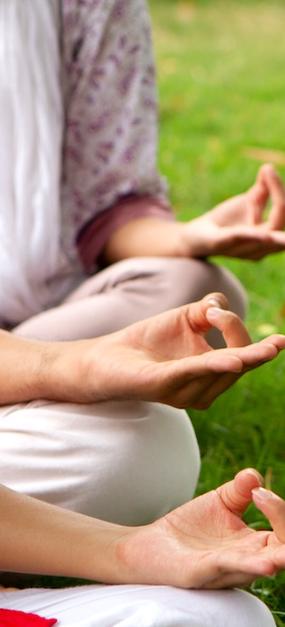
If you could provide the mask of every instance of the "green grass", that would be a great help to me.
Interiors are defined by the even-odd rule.
[[[247,189],[253,181],[260,163],[256,149],[264,152],[264,161],[268,160],[266,151],[273,151],[270,160],[279,166],[279,171],[285,175],[285,117],[284,113],[285,1],[231,0],[152,0],[150,4],[153,18],[156,55],[159,75],[160,107],[160,163],[162,172],[169,180],[172,200],[181,219],[186,220],[207,210],[225,198]],[[285,355],[278,360],[247,376],[216,402],[209,411],[191,413],[201,447],[203,463],[198,492],[210,489],[233,475],[235,471],[248,465],[254,466],[266,475],[268,484],[285,497]],[[257,264],[235,261],[223,262],[233,270],[247,288],[250,301],[248,325],[254,338],[262,337],[268,324],[270,329],[285,332],[285,294],[284,285],[285,257],[283,253]],[[275,613],[277,624],[285,624],[285,574],[275,578],[259,581],[253,586],[257,594],[264,599]],[[249,522],[257,525],[262,518],[253,507],[246,516]]]

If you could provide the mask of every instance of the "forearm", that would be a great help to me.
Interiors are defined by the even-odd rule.
[[[150,256],[181,257],[186,254],[186,249],[184,243],[183,228],[183,224],[178,222],[149,217],[143,217],[131,221],[117,229],[110,237],[106,244],[104,251],[104,257],[109,263],[113,263],[125,258],[144,256]]]
[[[43,342],[23,339],[4,331],[0,331],[0,351],[1,355],[0,368],[0,405],[22,402],[44,398],[65,401],[80,400],[80,389],[82,382],[80,371],[80,358],[82,351],[81,342]],[[98,340],[94,339],[91,344],[95,346]]]
[[[120,560],[117,554],[117,546],[124,536],[131,533],[133,529],[91,518],[50,505],[0,486],[0,513],[1,519],[0,542],[0,570],[4,571],[63,576],[91,579],[108,583],[122,583],[128,580],[128,574]]]

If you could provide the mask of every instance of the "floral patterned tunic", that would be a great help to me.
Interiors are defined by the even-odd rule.
[[[151,196],[157,198],[156,207],[147,207],[145,203],[138,203],[135,215],[153,214],[167,217],[169,210],[164,200],[165,184],[158,175],[156,167],[157,129],[157,111],[155,73],[152,51],[150,20],[145,0],[61,0],[61,37],[63,60],[63,76],[66,125],[63,149],[62,196],[62,242],[64,251],[72,262],[78,255],[76,244],[84,233],[84,241],[94,248],[95,261],[112,229],[134,217],[134,210],[130,210],[127,202],[117,210],[119,198],[133,196]],[[102,221],[102,211],[108,210]],[[91,231],[86,234],[86,224]]]

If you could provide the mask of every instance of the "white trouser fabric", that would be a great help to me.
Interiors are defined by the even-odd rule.
[[[143,524],[191,498],[194,492],[199,470],[199,454],[195,435],[185,412],[153,403],[102,403],[91,406],[79,406],[41,401],[0,409],[0,482],[19,491],[74,510],[123,524]],[[232,308],[240,314],[244,313],[245,296],[241,286],[230,273],[214,265],[195,260],[160,258],[138,258],[119,262],[86,281],[60,306],[36,316],[14,329],[15,334],[49,340],[65,340],[96,336],[112,332],[140,319],[200,298],[210,291],[224,291],[228,296]]]
[[[70,340],[96,337],[116,331],[139,320],[158,314],[172,308],[181,306],[203,298],[208,293],[217,291],[222,292],[227,296],[230,308],[244,319],[246,307],[246,296],[245,291],[236,277],[224,268],[208,262],[195,259],[177,258],[142,257],[126,259],[112,265],[86,280],[74,291],[69,295],[61,305],[45,311],[27,320],[13,329],[15,334],[28,338],[47,340]],[[211,338],[214,344],[222,345],[215,331]]]
[[[199,451],[191,424],[185,412],[153,403],[113,402],[82,406],[39,401],[0,409],[0,478],[2,483],[19,491],[76,511],[123,524],[135,525],[149,522],[192,497],[199,472]],[[85,283],[61,306],[41,314],[14,329],[19,335],[49,339],[72,339],[95,336],[116,330],[137,320],[200,298],[210,291],[224,291],[228,296],[232,308],[243,316],[245,300],[242,288],[232,276],[221,268],[197,260],[137,259],[116,264]],[[72,589],[44,590],[37,589],[0,593],[0,607],[17,609],[57,618],[61,627],[274,627],[274,622],[267,608],[252,596],[240,591],[189,591],[157,586],[113,586],[98,585]]]
[[[58,627],[274,627],[275,623],[269,611],[264,604],[254,597],[243,591],[236,590],[220,591],[191,591],[161,586],[115,586],[96,585],[56,590],[32,589],[15,592],[0,593],[0,607],[7,609],[16,609],[29,612],[34,612],[45,617],[58,619]]]
[[[195,489],[199,471],[199,450],[193,429],[186,412],[156,403],[113,402],[82,406],[38,401],[27,405],[2,408],[0,412],[0,471],[1,483],[17,491],[72,510],[120,524],[135,525],[149,522],[191,498]]]

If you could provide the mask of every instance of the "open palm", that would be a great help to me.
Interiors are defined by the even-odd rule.
[[[285,250],[285,235],[282,231],[285,225],[285,189],[281,179],[271,165],[265,165],[260,168],[255,184],[245,193],[234,197],[220,204],[211,211],[183,226],[185,249],[185,254],[192,256],[202,257],[212,255],[220,255],[254,260],[258,260],[269,254]],[[267,218],[265,218],[265,211],[269,200],[273,202]]]
[[[257,472],[251,469],[239,472],[234,480],[213,491],[196,498],[178,508],[152,524],[133,531],[123,548],[124,563],[132,570],[134,582],[137,576],[141,583],[160,583],[188,588],[220,588],[247,584],[259,576],[272,574],[285,566],[285,545],[278,540],[273,531],[255,531],[246,526],[241,517],[252,498],[252,490],[260,485],[261,480]]]
[[[275,357],[280,349],[285,347],[285,336],[274,335],[256,344],[251,344],[250,338],[241,320],[233,313],[224,309],[226,305],[225,297],[221,294],[212,294],[200,301],[159,315],[137,323],[118,332],[90,342],[77,343],[81,352],[81,360],[84,364],[81,390],[82,400],[87,401],[97,400],[134,399],[160,402],[178,407],[189,407],[204,408],[210,405],[215,398],[231,385],[245,372]],[[204,337],[212,326],[218,329],[223,333],[227,348],[214,351]],[[80,348],[86,346],[86,351]]]

